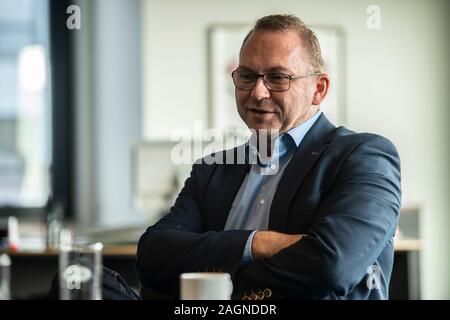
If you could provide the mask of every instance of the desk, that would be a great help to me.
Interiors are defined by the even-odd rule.
[[[137,247],[136,245],[104,245],[103,250],[103,257],[111,257],[109,256],[118,257],[133,257],[136,255]],[[12,257],[38,257],[49,256],[49,257],[58,255],[58,250],[47,250],[43,251],[29,250],[22,250],[15,252],[9,252],[8,254]]]
[[[27,251],[9,252],[12,261],[11,270],[11,290],[13,299],[46,299],[52,278],[54,277],[58,267],[58,252],[55,250],[47,250],[45,251]],[[139,291],[139,283],[135,268],[136,245],[105,245],[103,251],[103,265],[118,272],[127,281],[130,286]]]
[[[58,262],[58,252],[54,250],[47,250],[42,252],[32,251],[9,252],[12,262],[11,282],[12,296],[15,299],[45,299],[50,286],[51,280],[57,270]],[[408,240],[395,240],[395,257],[390,290],[391,299],[419,299],[420,295],[418,261],[418,255],[423,245],[423,241],[414,239]],[[139,282],[135,270],[135,263],[136,245],[105,245],[103,252],[103,264],[107,267],[116,271],[126,280],[131,287],[139,289]]]

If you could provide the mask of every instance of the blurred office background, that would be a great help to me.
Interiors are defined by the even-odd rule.
[[[196,124],[206,129],[212,124],[213,92],[212,75],[215,48],[211,47],[211,30],[225,26],[231,29],[252,24],[259,16],[275,13],[293,13],[318,30],[336,30],[339,55],[333,66],[339,72],[331,86],[340,109],[335,118],[336,123],[361,132],[374,132],[388,137],[398,148],[402,160],[403,216],[403,236],[421,240],[415,249],[418,253],[416,286],[421,299],[450,299],[450,197],[449,102],[450,43],[448,39],[450,4],[447,0],[401,0],[397,1],[331,0],[240,1],[182,0],[0,0],[0,217],[17,216],[21,225],[45,221],[45,215],[56,203],[61,206],[66,224],[82,233],[87,230],[142,230],[157,219],[170,204],[189,168],[170,163],[171,138],[175,130],[183,129],[192,132]],[[68,30],[66,23],[71,13],[65,11],[72,4],[78,5],[81,15],[80,29]],[[372,29],[367,22],[372,14],[378,15],[380,24]],[[21,237],[27,237],[27,228],[20,232]],[[129,239],[135,239],[137,235],[130,232]]]

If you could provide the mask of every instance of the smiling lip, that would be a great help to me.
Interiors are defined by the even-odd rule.
[[[259,109],[250,109],[248,110],[254,113],[261,114],[267,114],[276,113],[273,111],[263,110]]]

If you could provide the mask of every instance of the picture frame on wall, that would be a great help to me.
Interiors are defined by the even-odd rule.
[[[235,90],[231,75],[232,71],[238,67],[239,57],[239,53],[243,40],[251,28],[249,24],[216,24],[211,27],[208,34],[209,48],[209,111],[209,127],[219,130],[225,135],[227,129],[231,129],[230,131],[249,133],[247,128],[237,112],[235,97]],[[245,134],[237,138],[241,143],[247,138]]]
[[[209,28],[208,37],[209,59],[209,91],[210,95],[209,102],[209,127],[218,129],[224,132],[228,129],[236,129],[247,130],[237,111],[234,93],[234,87],[231,75],[232,71],[237,68],[239,61],[239,53],[243,40],[253,26],[246,24],[216,24]],[[322,53],[325,63],[325,69],[330,78],[330,87],[327,97],[321,105],[321,109],[329,119],[337,126],[344,125],[346,121],[345,102],[345,65],[344,54],[345,40],[344,33],[338,27],[326,26],[312,26],[311,28],[316,34],[321,45]]]
[[[316,25],[309,26],[316,35],[320,43],[322,56],[325,63],[325,72],[329,75],[330,81],[330,87],[326,98],[321,104],[320,108],[331,122],[337,126],[346,125],[347,120],[346,107],[346,77],[345,70],[346,66],[345,55],[345,34],[339,27]]]

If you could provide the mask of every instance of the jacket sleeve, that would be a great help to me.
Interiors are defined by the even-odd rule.
[[[178,295],[179,289],[179,275],[185,272],[208,271],[217,271],[228,272],[233,276],[240,264],[246,242],[251,232],[246,230],[214,231],[204,231],[202,227],[202,214],[199,199],[203,188],[207,187],[207,170],[207,166],[203,164],[194,164],[190,175],[169,213],[146,231],[141,237],[138,243],[136,267],[139,279],[144,286],[160,294]]]
[[[264,286],[270,288],[274,294],[279,293],[283,297],[291,297],[309,299],[322,299],[332,292],[341,297],[350,292],[364,277],[367,269],[376,259],[395,233],[401,201],[400,172],[400,162],[396,149],[390,141],[379,136],[373,137],[357,145],[344,161],[336,178],[325,195],[318,209],[316,219],[304,238],[269,258],[255,261],[239,269],[234,278],[235,287],[234,298],[239,298],[250,290]]]

